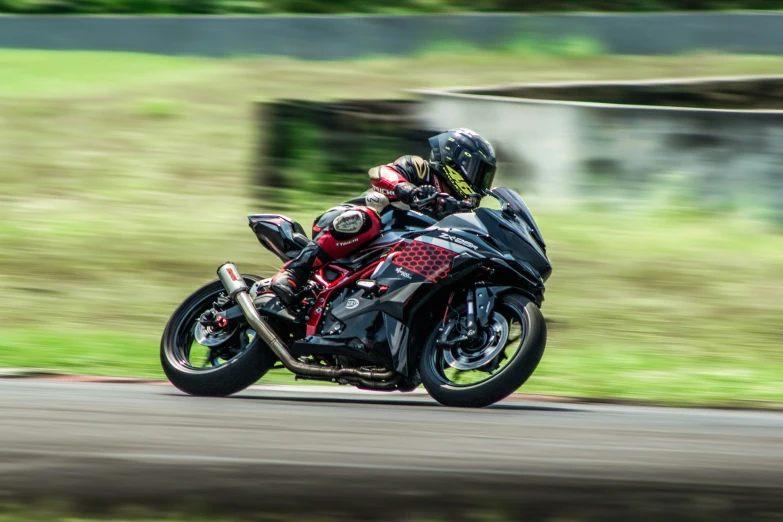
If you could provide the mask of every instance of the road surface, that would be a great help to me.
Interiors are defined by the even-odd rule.
[[[607,520],[605,509],[621,518],[643,520],[642,514],[702,516],[715,520],[774,517],[783,514],[783,412],[682,409],[508,401],[480,411],[443,408],[423,394],[344,393],[345,388],[254,388],[228,399],[189,397],[163,384],[109,384],[0,379],[0,495],[23,501],[65,497],[87,511],[127,504],[142,504],[169,509],[196,504],[211,510],[338,513],[340,519],[392,519],[429,510],[460,516],[473,509],[525,514],[525,520]]]

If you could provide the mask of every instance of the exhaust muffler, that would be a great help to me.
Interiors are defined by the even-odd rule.
[[[394,385],[399,378],[394,371],[390,370],[377,371],[348,368],[341,369],[309,365],[294,358],[289,352],[285,344],[258,312],[252,299],[249,294],[247,285],[236,267],[233,263],[226,262],[216,271],[226,291],[240,307],[246,319],[251,327],[273,352],[287,369],[297,375],[330,379],[335,380],[343,378],[356,380],[363,385],[380,389],[387,388]],[[391,383],[380,382],[395,380]]]
[[[217,273],[222,284],[229,295],[233,300],[238,293],[249,290],[244,279],[239,273],[235,265],[230,262],[226,262],[218,268]]]

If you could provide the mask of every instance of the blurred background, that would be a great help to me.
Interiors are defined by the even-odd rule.
[[[521,191],[542,228],[554,267],[544,308],[551,326],[546,356],[524,391],[535,394],[634,399],[681,404],[780,404],[783,400],[783,234],[783,79],[783,16],[775,12],[736,13],[719,10],[783,8],[783,2],[768,0],[574,0],[557,2],[437,0],[385,1],[255,0],[0,0],[0,99],[0,368],[28,368],[75,374],[163,378],[158,361],[158,339],[171,312],[190,292],[213,278],[217,265],[232,259],[244,272],[271,276],[280,266],[247,229],[247,213],[280,211],[308,226],[321,211],[367,189],[366,169],[409,153],[426,154],[427,137],[448,127],[469,126],[495,143],[502,163],[496,183]],[[267,382],[293,382],[289,375],[272,375]],[[212,18],[192,14],[249,15]]]

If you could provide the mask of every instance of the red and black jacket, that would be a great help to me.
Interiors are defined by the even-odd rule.
[[[392,163],[373,168],[368,172],[373,190],[388,198],[390,202],[397,201],[407,204],[411,203],[411,194],[416,187],[426,185],[433,185],[440,193],[445,189],[432,171],[427,161],[418,156],[407,155],[399,158]]]

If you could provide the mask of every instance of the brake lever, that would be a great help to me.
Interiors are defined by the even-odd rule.
[[[477,207],[468,201],[464,200],[459,200],[455,198],[448,196],[448,200],[453,202],[456,206],[457,210],[461,211],[468,210],[473,210]]]
[[[423,208],[434,201],[435,201],[439,194],[434,194],[425,198],[415,200],[411,206],[419,209]]]

